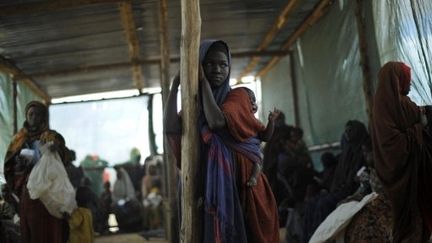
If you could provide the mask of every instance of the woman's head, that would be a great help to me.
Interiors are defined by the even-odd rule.
[[[29,128],[33,130],[41,130],[45,128],[48,128],[48,110],[46,106],[42,103],[37,101],[32,101],[26,105],[25,111],[26,115],[26,123],[28,127]]]
[[[402,95],[406,95],[410,92],[411,80],[411,68],[403,62],[388,62],[380,69],[379,76],[380,82],[395,82],[392,84],[395,88],[397,87],[397,91]]]
[[[219,87],[229,78],[230,68],[229,54],[228,49],[225,43],[219,41],[213,43],[208,49],[203,59],[202,64],[205,75],[209,82],[212,87]]]
[[[345,128],[344,137],[347,143],[354,144],[359,144],[365,142],[366,140],[369,136],[369,134],[366,127],[362,122],[355,120],[351,120],[346,123]]]
[[[230,76],[231,58],[228,46],[225,42],[218,40],[205,40],[201,42],[199,55],[200,62],[203,67],[204,74],[210,83],[215,100],[218,105],[222,104],[230,90],[229,80]]]

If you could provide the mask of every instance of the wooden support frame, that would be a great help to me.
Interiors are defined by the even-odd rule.
[[[290,36],[281,47],[281,51],[288,51],[289,49],[302,34],[311,26],[322,17],[328,8],[333,2],[335,0],[321,0],[314,9],[313,11],[305,20]],[[279,61],[281,57],[274,57],[260,70],[259,70],[256,76],[263,76],[268,73],[268,71],[276,65]]]
[[[135,86],[139,91],[141,93],[144,86],[144,79],[141,66],[136,60],[139,60],[140,52],[139,42],[136,30],[136,25],[133,17],[132,4],[129,0],[128,2],[123,2],[119,3],[119,7],[121,19],[122,24],[125,31],[128,46],[129,56],[132,63],[132,73],[133,79]]]
[[[293,96],[292,97],[293,101],[294,115],[294,122],[295,126],[300,127],[300,111],[299,104],[297,80],[296,69],[295,61],[294,52],[290,52],[290,56],[289,54],[290,59],[291,79],[292,88],[292,92]]]
[[[257,49],[257,51],[262,51],[266,49],[268,47],[275,37],[279,32],[286,24],[289,16],[292,12],[298,5],[301,0],[290,0],[285,7],[284,7],[279,15],[265,36],[261,43]],[[256,56],[252,58],[252,59],[246,67],[241,73],[239,79],[239,81],[241,77],[245,76],[252,71],[257,65],[260,59],[260,57]]]
[[[12,83],[13,101],[13,132],[15,135],[18,131],[18,121],[17,100],[18,96],[17,91],[17,81],[13,79],[13,75],[11,75],[12,79]]]
[[[0,71],[2,71],[11,75],[14,82],[22,82],[30,88],[35,94],[39,96],[44,100],[46,104],[50,104],[51,100],[51,97],[35,83],[33,79],[29,76],[25,74],[17,67],[13,64],[8,62],[2,58],[0,58]],[[26,78],[17,79],[17,77],[24,77]]]
[[[60,1],[51,1],[37,2],[23,3],[4,6],[0,7],[0,16],[28,15],[45,12],[49,12],[61,10],[69,8],[95,4],[114,3],[123,2],[127,2],[131,0],[62,0]]]
[[[198,120],[198,80],[199,50],[201,30],[201,21],[199,0],[181,0],[181,17],[182,21],[181,42],[180,54],[181,58],[180,65],[180,76],[182,92],[181,94],[182,102],[182,128],[181,167],[182,171],[181,175],[182,179],[182,217],[181,234],[180,238],[182,243],[202,243],[202,228],[203,196],[200,187],[204,184],[202,181],[202,164],[199,160],[199,145],[197,124]]]
[[[163,141],[164,149],[164,172],[165,195],[167,199],[164,205],[166,215],[165,219],[166,237],[169,243],[179,243],[178,226],[178,213],[176,201],[177,193],[177,176],[174,156],[170,150],[167,137],[164,135]],[[169,94],[170,78],[170,47],[169,42],[168,19],[168,5],[167,0],[159,0],[159,28],[160,50],[161,55],[160,62],[160,78],[163,109],[164,111]]]
[[[357,25],[359,41],[360,57],[360,64],[362,69],[363,79],[363,85],[362,85],[366,103],[366,110],[368,115],[369,121],[372,121],[373,111],[372,113],[373,103],[373,84],[369,59],[368,52],[368,47],[366,37],[366,26],[364,21],[363,12],[363,0],[355,0],[355,13]]]
[[[133,65],[154,65],[161,64],[162,61],[161,58],[155,58],[151,59],[142,59],[136,60],[132,62],[127,62],[107,64],[88,66],[60,70],[47,72],[33,73],[28,74],[28,76],[21,75],[16,78],[20,79],[31,77],[38,79],[48,78],[52,76],[64,76],[77,74],[81,73],[102,71],[106,70],[130,68]],[[253,51],[235,52],[231,54],[232,58],[242,58],[258,56],[267,57],[271,56],[272,57],[277,56],[282,57],[288,55],[289,51],[272,50],[270,51]],[[180,57],[171,57],[169,60],[170,63],[177,63],[180,61]]]

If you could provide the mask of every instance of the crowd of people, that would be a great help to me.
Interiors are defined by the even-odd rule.
[[[408,96],[411,79],[411,69],[401,62],[389,62],[380,70],[370,126],[356,120],[346,122],[340,141],[340,152],[334,154],[328,151],[321,154],[322,171],[316,171],[307,146],[303,139],[303,129],[285,124],[285,115],[276,108],[270,112],[265,125],[256,118],[257,105],[254,93],[245,87],[231,89],[230,84],[231,58],[228,44],[219,40],[202,41],[199,52],[199,95],[198,104],[199,157],[204,166],[202,173],[204,180],[201,190],[204,196],[203,219],[203,242],[210,243],[250,242],[269,243],[279,242],[279,229],[286,227],[286,242],[297,243],[339,240],[343,242],[427,242],[432,230],[432,199],[430,175],[432,171],[432,150],[428,119],[428,109],[416,105]],[[77,168],[73,163],[76,154],[66,147],[66,143],[61,134],[49,128],[47,106],[34,100],[25,107],[26,120],[22,129],[14,136],[6,154],[4,169],[6,182],[0,198],[0,241],[8,243],[22,242],[27,243],[94,242],[94,232],[107,233],[109,229],[108,219],[110,214],[115,215],[121,232],[161,229],[163,222],[163,214],[161,190],[162,161],[160,157],[148,157],[141,166],[141,155],[137,149],[132,149],[129,161],[115,166],[116,180],[112,187],[109,179],[104,173],[108,163],[96,156],[87,156]],[[168,99],[164,119],[164,130],[179,166],[181,158],[182,113],[177,113],[177,95],[181,78],[177,75],[174,79]],[[267,142],[262,150],[262,141]]]
[[[144,166],[140,164],[140,155],[137,149],[132,149],[130,161],[115,166],[117,178],[112,188],[107,175],[104,171],[108,167],[108,163],[97,156],[87,156],[77,168],[72,162],[76,159],[74,151],[67,148],[66,143],[61,134],[49,128],[48,109],[42,102],[32,101],[25,107],[26,119],[23,127],[13,138],[6,155],[4,169],[6,184],[2,184],[2,191],[0,199],[0,242],[11,243],[59,243],[63,242],[76,243],[94,242],[95,233],[104,234],[110,232],[108,221],[110,214],[114,214],[118,222],[117,226],[121,232],[139,231],[162,228],[162,223],[161,172],[161,159],[157,156],[147,158]]]

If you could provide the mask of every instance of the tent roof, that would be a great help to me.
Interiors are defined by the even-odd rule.
[[[30,79],[45,93],[50,97],[61,97],[89,93],[137,88],[137,81],[133,79],[132,63],[138,63],[142,74],[142,87],[159,87],[159,60],[160,56],[159,23],[159,0],[140,0],[126,1],[104,0],[66,0],[58,1],[17,0],[0,2],[0,53],[3,63],[17,67],[22,71],[19,75]],[[228,43],[235,58],[233,62],[232,77],[236,78],[248,74],[257,74],[273,56],[287,55],[287,51],[280,52],[282,47],[305,22],[322,0],[201,0],[202,38],[212,38],[223,39]],[[178,60],[181,35],[181,10],[180,1],[168,0],[168,27],[172,75],[178,70]],[[261,56],[258,64],[244,71],[253,56]]]

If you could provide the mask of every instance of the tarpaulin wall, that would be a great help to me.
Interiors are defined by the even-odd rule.
[[[324,144],[339,141],[344,130],[345,123],[349,120],[355,119],[366,122],[367,117],[362,85],[363,80],[360,65],[360,57],[356,21],[354,13],[354,1],[341,1],[334,4],[330,7],[329,12],[307,31],[299,40],[295,48],[295,60],[300,118],[300,125],[304,130],[306,144],[311,145]],[[266,76],[262,77],[263,99],[265,110],[278,103],[284,112],[288,112],[286,117],[293,117],[292,89],[289,61],[283,60],[272,70]],[[287,120],[292,124],[293,120]]]
[[[373,15],[375,23],[375,29],[380,57],[380,62],[383,64],[392,60],[403,61],[412,67],[412,75],[413,85],[409,96],[419,105],[432,104],[431,92],[432,84],[431,76],[432,58],[432,1],[428,0],[387,0],[385,1],[372,1],[373,7]]]
[[[13,135],[13,86],[8,74],[0,73],[0,177],[3,173],[3,166],[5,154],[8,146]]]
[[[262,78],[262,113],[261,115],[262,121],[267,121],[268,112],[272,110],[275,107],[281,110],[285,115],[287,124],[294,124],[295,120],[294,115],[293,95],[292,84],[291,67],[289,57],[284,57],[279,63],[272,71]]]

